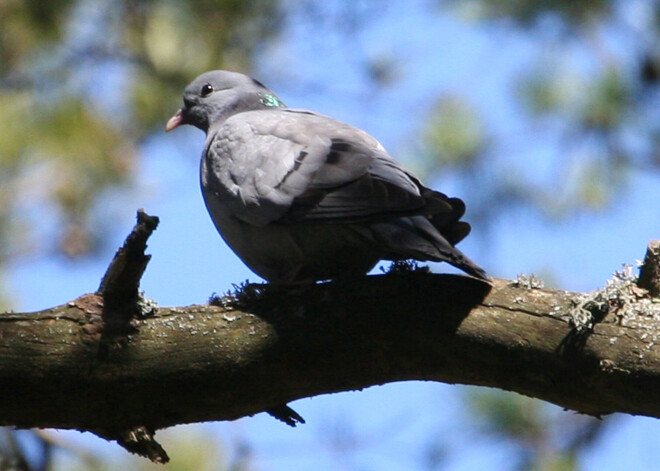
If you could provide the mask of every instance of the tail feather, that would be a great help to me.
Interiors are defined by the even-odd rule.
[[[462,221],[458,221],[452,224],[442,227],[438,227],[435,222],[431,217],[431,222],[445,239],[453,246],[465,238],[471,231],[471,227],[469,223]]]
[[[450,213],[435,214],[428,216],[428,220],[436,231],[432,230],[418,218],[414,218],[417,225],[421,225],[420,230],[431,238],[441,257],[442,261],[445,261],[471,275],[486,280],[490,279],[484,270],[460,251],[453,246],[465,238],[471,232],[471,226],[466,222],[459,220],[463,217],[466,208],[464,202],[458,198],[448,198],[444,194],[430,190],[425,196],[433,198],[442,198],[451,205],[452,209]]]
[[[375,224],[371,226],[374,234],[388,254],[387,258],[392,260],[409,259],[424,261],[446,262],[475,277],[485,280],[490,279],[484,270],[460,251],[454,247],[454,241],[461,240],[470,230],[469,224],[458,221],[440,229],[432,223],[430,218],[422,216],[405,217],[386,223]]]
[[[452,247],[450,252],[440,251],[444,255],[443,260],[461,270],[475,277],[488,281],[490,280],[490,278],[485,271],[478,265],[456,248]]]

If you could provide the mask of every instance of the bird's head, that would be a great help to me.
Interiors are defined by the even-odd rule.
[[[239,73],[219,70],[204,73],[191,82],[184,90],[183,99],[184,104],[166,124],[165,131],[170,131],[184,124],[190,124],[206,132],[212,124],[223,121],[235,114],[246,111],[281,107],[285,106],[276,95],[257,80]]]

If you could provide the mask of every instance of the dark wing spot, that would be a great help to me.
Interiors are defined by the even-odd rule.
[[[326,163],[331,164],[336,164],[340,162],[341,158],[341,153],[349,151],[351,148],[351,144],[339,139],[332,139],[331,142],[330,150],[326,157]]]
[[[332,139],[332,143],[330,147],[331,151],[344,152],[349,150],[351,146],[351,144],[339,139]]]
[[[278,189],[283,185],[284,185],[286,181],[289,177],[291,175],[299,169],[308,154],[306,151],[301,151],[298,156],[294,162],[293,168],[287,172],[283,178],[274,188]]]
[[[340,160],[340,153],[335,151],[330,151],[326,157],[326,163],[331,164],[337,164]]]
[[[293,169],[288,173],[290,173],[299,169],[304,159],[307,157],[308,153],[302,150],[299,154],[298,158],[295,160]]]

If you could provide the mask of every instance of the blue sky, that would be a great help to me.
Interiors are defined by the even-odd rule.
[[[534,52],[534,40],[498,27],[485,28],[444,15],[429,15],[423,0],[413,0],[403,10],[387,9],[358,37],[343,37],[330,27],[312,36],[308,28],[292,22],[279,42],[264,47],[254,74],[278,93],[289,106],[312,109],[361,127],[380,139],[394,156],[407,153],[437,94],[455,90],[488,111],[487,122],[503,135],[520,134],[521,117],[511,100],[510,78],[526,66]],[[458,386],[419,382],[385,385],[360,392],[331,395],[298,401],[294,407],[309,423],[292,430],[264,414],[235,422],[197,426],[216,430],[226,450],[239,439],[249,441],[259,470],[296,470],[377,469],[387,471],[421,469],[422,448],[436,437],[457,448],[449,457],[450,470],[509,469],[510,448],[481,441],[465,424]],[[145,143],[135,191],[110,237],[117,248],[132,226],[138,206],[161,218],[161,224],[150,240],[148,252],[154,255],[141,284],[147,296],[166,306],[203,303],[212,292],[222,293],[245,279],[258,280],[222,242],[206,213],[199,190],[198,159],[204,141],[202,132],[188,127],[167,135],[158,133]],[[642,258],[648,240],[660,237],[660,214],[649,197],[660,193],[659,175],[636,173],[633,181],[606,210],[552,222],[525,211],[510,211],[498,220],[487,241],[474,235],[461,244],[461,248],[496,277],[513,278],[519,273],[551,271],[562,289],[586,291],[598,288],[623,264]],[[111,248],[98,260],[73,265],[54,259],[17,263],[8,274],[9,287],[17,296],[17,310],[36,310],[56,305],[96,289],[115,248]],[[660,458],[657,443],[660,427],[656,419],[620,418],[584,462],[584,470],[653,469]],[[511,140],[511,149],[494,157],[514,165],[546,165],[553,156],[551,139],[543,140],[525,130],[519,138]],[[397,63],[397,81],[390,87],[375,94],[355,65],[361,57],[389,57]],[[433,178],[433,186],[467,201],[469,221],[470,188],[461,187],[441,173]],[[354,453],[344,456],[329,445],[332,430],[342,430],[359,445]],[[124,451],[90,438],[84,444],[112,457]]]

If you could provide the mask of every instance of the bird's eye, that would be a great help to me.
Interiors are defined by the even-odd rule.
[[[214,90],[212,85],[210,84],[206,84],[202,86],[200,93],[201,97],[206,97],[211,94]]]

